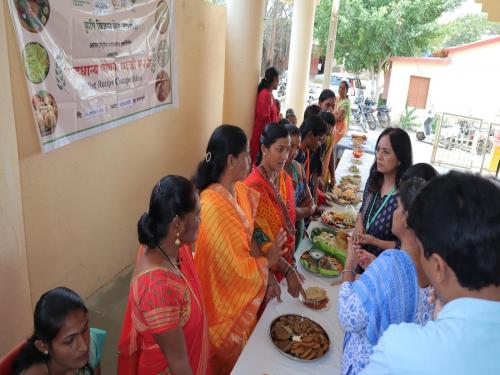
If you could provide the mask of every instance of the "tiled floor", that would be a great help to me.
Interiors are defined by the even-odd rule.
[[[129,283],[133,267],[129,267],[120,274],[112,281],[99,290],[85,302],[90,312],[91,326],[101,328],[108,332],[101,364],[101,375],[113,375],[117,373],[116,367],[117,357],[117,345],[120,333],[125,308],[129,290]]]

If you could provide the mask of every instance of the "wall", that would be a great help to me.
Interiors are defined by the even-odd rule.
[[[404,110],[406,102],[410,77],[412,75],[431,78],[427,105],[427,109],[433,107],[436,112],[445,112],[480,118],[489,121],[494,121],[500,110],[500,105],[498,99],[500,92],[500,72],[498,68],[498,62],[500,58],[500,42],[449,54],[450,64],[443,64],[393,61],[388,98],[388,105],[392,107],[393,118],[399,118],[400,113]]]
[[[387,105],[391,107],[391,118],[397,122],[401,114],[405,109],[410,81],[410,76],[412,75],[430,78],[430,83],[427,101],[427,108],[439,108],[439,112],[444,108],[448,108],[451,101],[449,95],[442,95],[442,87],[446,88],[448,80],[447,70],[450,65],[440,65],[424,63],[404,62],[399,62],[393,61],[388,94]]]
[[[0,310],[0,355],[6,352],[28,334],[31,326],[32,315],[25,244],[18,155],[11,91],[7,90],[0,90],[0,111],[1,115],[0,126],[0,267],[0,299],[2,303]],[[0,72],[0,87],[7,88],[11,86],[7,54],[0,53],[0,66],[4,67]],[[0,51],[7,51],[5,22],[0,27]],[[0,19],[5,19],[4,7],[0,6]]]
[[[71,144],[47,154],[40,153],[16,40],[10,17],[7,17],[7,37],[19,155],[19,163],[27,255],[32,301],[36,301],[44,290],[60,285],[74,288],[86,297],[102,286],[133,261],[137,248],[136,223],[140,215],[147,209],[151,188],[163,175],[180,174],[190,177],[203,154],[209,134],[222,120],[225,37],[226,25],[224,8],[211,5],[202,0],[175,0],[175,13],[178,82],[179,86],[179,108],[160,112],[142,119]]]
[[[500,71],[499,67],[500,57],[500,39],[498,42],[471,49],[461,51],[458,53],[450,53],[449,56],[452,60],[452,71],[448,91],[453,93],[456,101],[454,108],[461,111],[457,113],[468,116],[477,117],[490,121],[493,120],[500,110]]]

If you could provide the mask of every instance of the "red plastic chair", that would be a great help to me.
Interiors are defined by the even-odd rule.
[[[25,341],[23,341],[15,347],[8,352],[4,357],[0,358],[0,375],[11,375],[12,365],[20,350],[25,343]]]

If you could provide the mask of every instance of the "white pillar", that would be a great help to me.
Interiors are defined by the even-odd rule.
[[[255,105],[257,93],[257,88],[261,74],[260,70],[262,55],[263,35],[265,8],[266,0],[227,0],[227,19],[226,42],[224,97],[223,122],[236,125],[244,129],[250,138],[254,121]]]
[[[291,37],[288,70],[288,74],[286,98],[286,105],[284,109],[293,108],[296,114],[299,125],[302,120],[305,107],[310,67],[314,21],[316,1],[312,0],[295,0],[293,12]]]

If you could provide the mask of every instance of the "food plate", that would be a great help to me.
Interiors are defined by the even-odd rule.
[[[340,187],[347,185],[351,185],[355,186],[360,187],[361,183],[361,176],[359,175],[346,175],[341,177],[339,184]]]
[[[306,287],[304,286],[305,291],[306,295],[306,298],[303,297],[301,293],[299,296],[299,301],[306,307],[312,310],[317,311],[325,311],[329,309],[330,305],[330,301],[327,295],[326,290],[320,287],[316,286]]]
[[[300,262],[303,267],[309,272],[317,276],[324,277],[335,277],[339,276],[344,267],[345,259],[341,255],[336,253],[330,254],[323,252],[324,255],[319,258],[312,256],[311,252],[316,253],[321,252],[316,249],[312,249],[306,251],[301,254],[300,258]]]
[[[353,158],[352,157],[351,162],[354,164],[358,165],[362,165],[363,163],[363,161],[361,159]]]
[[[303,362],[310,362],[323,357],[328,352],[330,345],[330,339],[323,327],[311,319],[300,315],[292,314],[287,314],[278,317],[272,321],[269,330],[270,338],[275,348],[282,354],[291,359]]]
[[[352,164],[349,168],[349,172],[358,174],[359,173],[360,173],[359,167],[355,166],[357,165]]]
[[[345,229],[334,230],[329,228],[318,227],[313,229],[310,236],[313,244],[314,249],[318,249],[329,254],[336,254],[341,256],[345,261],[345,253],[347,249],[347,239],[348,235]]]
[[[322,215],[322,222],[327,225],[335,228],[348,230],[353,229],[355,225],[356,218],[353,213],[347,212],[336,212],[330,211],[328,212],[324,211]]]

